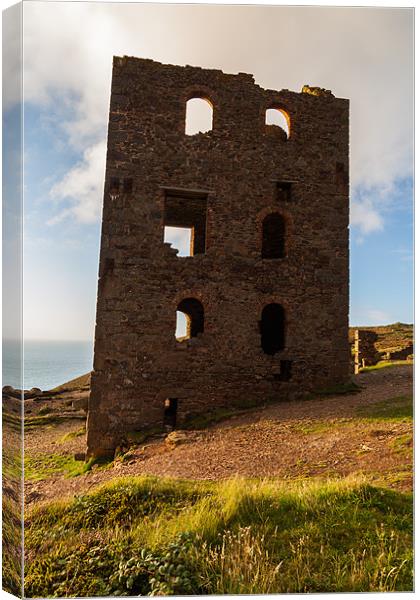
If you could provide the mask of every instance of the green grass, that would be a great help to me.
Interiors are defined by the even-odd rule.
[[[2,503],[2,537],[3,541],[2,564],[2,586],[4,590],[16,596],[21,596],[21,547],[22,525],[22,518],[20,501],[12,499],[3,492]]]
[[[38,415],[42,416],[53,413],[54,412],[52,407],[47,405],[45,405],[41,407],[38,412]]]
[[[320,399],[318,398],[333,396],[341,395],[356,394],[360,392],[362,388],[355,383],[351,381],[344,384],[339,384],[325,388],[318,389],[313,392],[306,395],[304,399],[307,400],[311,400],[315,398]]]
[[[412,452],[413,433],[406,433],[408,434],[403,434],[393,439],[391,443],[391,446],[394,451],[398,453],[403,453]]]
[[[407,484],[411,486],[413,476],[413,472],[411,468],[407,468],[405,469],[401,469],[396,471],[371,473],[370,477],[371,477],[375,484],[384,487],[391,488],[395,486],[401,486],[401,484]]]
[[[381,361],[374,365],[363,367],[359,369],[359,373],[366,372],[374,371],[386,368],[403,365],[413,365],[413,361],[409,360],[396,360],[394,361]]]
[[[22,420],[20,414],[7,413],[3,409],[2,418],[3,427],[8,426],[11,431],[20,433],[22,428]]]
[[[65,434],[59,439],[59,443],[65,443],[71,441],[77,437],[84,436],[86,433],[86,429],[87,428],[83,427],[79,429],[74,431],[69,432]]]
[[[69,381],[50,390],[52,392],[63,392],[89,388],[90,384],[91,374],[90,372]]]
[[[38,508],[28,515],[26,531],[27,562],[26,597],[53,596],[137,595],[335,592],[368,591],[412,591],[412,499],[410,495],[379,488],[354,479],[341,481],[286,484],[277,480],[234,480],[222,482],[191,482],[144,477],[120,479],[69,502],[60,502]]]
[[[85,416],[77,415],[76,414],[68,415],[63,416],[58,414],[48,414],[46,415],[37,416],[29,417],[25,417],[24,422],[24,427],[26,431],[29,431],[36,428],[43,427],[49,425],[55,425],[61,423],[65,421],[79,419],[85,420],[87,418]]]
[[[391,398],[371,405],[360,407],[357,410],[357,415],[369,420],[405,422],[411,422],[413,419],[413,397],[410,395],[404,395]]]
[[[46,479],[53,476],[61,475],[67,478],[72,477],[76,477],[89,471],[95,463],[96,465],[99,462],[92,459],[88,462],[80,461],[76,461],[72,455],[48,454],[37,454],[39,455],[25,456],[25,480],[38,481]],[[105,462],[102,466],[108,466]]]

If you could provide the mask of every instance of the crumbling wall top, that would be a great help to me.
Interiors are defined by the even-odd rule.
[[[219,69],[211,69],[187,65],[175,65],[163,63],[149,59],[127,56],[123,56],[114,56],[114,68],[128,68],[132,67],[135,71],[138,67],[170,69],[174,72],[179,71],[179,73],[200,73],[220,79],[220,83],[227,80],[235,80],[245,84],[249,84],[266,94],[285,94],[302,97],[303,95],[316,97],[321,100],[338,100],[348,102],[348,99],[336,98],[330,90],[315,86],[304,85],[299,93],[284,88],[280,90],[273,90],[264,88],[255,83],[255,79],[253,75],[248,73],[240,72],[236,74],[225,73]]]

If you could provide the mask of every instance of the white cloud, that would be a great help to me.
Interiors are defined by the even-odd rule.
[[[375,207],[369,197],[361,200],[352,200],[350,207],[350,219],[352,225],[359,228],[362,234],[368,234],[373,232],[382,230],[384,225],[383,219],[379,211]]]
[[[383,228],[383,195],[399,178],[412,175],[413,87],[413,11],[409,9],[190,5],[40,2],[24,4],[25,44],[25,96],[30,101],[54,111],[65,102],[68,116],[63,120],[57,113],[57,123],[73,146],[83,151],[105,138],[113,55],[132,55],[175,64],[191,64],[232,73],[243,71],[254,74],[257,83],[266,88],[300,90],[303,84],[318,85],[332,90],[335,95],[351,99],[351,186],[368,188],[377,201],[357,200],[352,206],[352,223],[365,234]],[[82,218],[100,214],[93,209],[92,193],[79,187],[78,209],[67,213]],[[76,172],[80,183],[91,185],[91,179],[82,177],[80,170],[92,172],[91,158],[87,154],[84,167]],[[248,32],[252,22],[252,37]],[[86,211],[81,204],[86,201]]]
[[[77,164],[57,183],[51,188],[50,197],[58,202],[63,201],[68,205],[48,221],[48,225],[54,225],[69,216],[73,216],[82,223],[93,223],[99,218],[101,211],[105,169],[106,142],[102,141],[86,150],[83,155],[83,161]]]

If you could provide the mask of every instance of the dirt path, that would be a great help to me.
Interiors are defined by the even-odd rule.
[[[222,479],[237,475],[247,477],[277,477],[288,479],[315,477],[341,477],[354,473],[364,473],[368,479],[404,490],[411,489],[412,455],[412,424],[407,420],[367,419],[360,413],[361,409],[385,400],[412,394],[412,366],[397,366],[359,375],[356,382],[363,388],[361,393],[306,401],[286,402],[242,414],[202,431],[185,432],[183,443],[174,445],[159,439],[134,450],[127,461],[116,461],[107,469],[94,469],[86,474],[74,478],[53,477],[37,482],[27,482],[25,487],[27,503],[41,502],[82,493],[99,484],[118,476],[147,474],[194,479]],[[76,437],[64,445],[61,441],[65,432],[80,430],[81,421],[64,423],[50,429],[34,430],[26,436],[27,452],[72,453],[84,450],[84,437]]]

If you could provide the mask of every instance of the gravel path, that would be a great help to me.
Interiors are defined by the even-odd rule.
[[[357,414],[360,408],[388,399],[412,393],[412,367],[403,365],[360,374],[355,381],[363,388],[361,393],[313,400],[280,403],[235,417],[202,431],[182,432],[183,442],[178,445],[170,444],[161,439],[137,448],[127,462],[116,462],[108,469],[95,469],[84,475],[70,479],[56,477],[26,484],[26,500],[30,504],[82,493],[95,486],[118,476],[148,474],[189,479],[216,480],[235,476],[252,477],[279,477],[285,479],[316,477],[329,478],[346,476],[352,474],[363,474],[369,479],[402,490],[411,489],[412,455],[411,439],[412,427],[408,422],[364,420]],[[80,421],[61,425],[55,430],[34,431],[26,437],[28,452],[35,450],[50,453],[61,447],[58,441],[65,432],[80,428]],[[84,438],[75,438],[67,448],[62,448],[61,452],[83,451]]]

